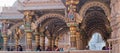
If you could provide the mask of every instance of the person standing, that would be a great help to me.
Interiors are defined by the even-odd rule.
[[[49,45],[46,50],[47,51],[52,51],[51,47]]]
[[[58,47],[59,46],[54,45],[54,51],[60,51]]]
[[[23,49],[21,45],[18,45],[17,47],[17,51],[23,51]]]
[[[36,49],[36,51],[41,51],[41,46],[39,44]]]

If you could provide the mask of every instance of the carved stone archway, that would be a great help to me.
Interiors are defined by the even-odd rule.
[[[85,14],[90,7],[92,7],[96,6],[102,8],[104,10],[106,17],[107,15],[108,20],[110,20],[110,9],[107,5],[107,4],[104,3],[99,1],[93,1],[85,3],[81,9],[80,9],[79,13],[82,19],[85,17]]]

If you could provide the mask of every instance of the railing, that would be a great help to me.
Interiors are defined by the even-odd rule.
[[[97,51],[85,50],[76,50],[72,51],[21,51],[23,52],[19,51],[0,51],[0,53],[109,53],[109,51],[107,50],[101,51]]]
[[[107,50],[103,50],[99,51],[95,50],[96,51],[92,50],[75,50],[70,52],[71,53],[109,53],[109,51]]]

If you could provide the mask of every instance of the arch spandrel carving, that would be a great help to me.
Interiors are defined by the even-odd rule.
[[[11,31],[15,29],[15,28],[20,26],[24,24],[24,22],[19,22],[17,23],[10,28]]]
[[[82,8],[80,9],[79,13],[83,20],[83,16],[84,17],[87,10],[91,7],[97,6],[103,9],[105,13],[105,14],[108,18],[110,21],[110,10],[108,6],[104,3],[97,1],[91,1],[93,2],[88,2],[84,4]]]
[[[55,18],[57,18],[63,20],[63,21],[68,22],[69,18],[67,18],[59,14],[51,13],[47,14],[46,14],[41,17],[35,22],[37,25],[46,19],[54,17]]]

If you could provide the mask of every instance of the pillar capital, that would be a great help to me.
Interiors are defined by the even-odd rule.
[[[36,12],[29,10],[27,10],[22,13],[26,16],[34,15],[35,13]]]
[[[5,38],[7,41],[8,36],[6,35],[2,35],[3,39]]]
[[[40,32],[40,36],[43,37],[45,36],[43,32]]]
[[[71,22],[67,23],[68,28],[69,27],[74,26],[78,26],[78,23],[74,22]]]
[[[39,33],[38,32],[34,32],[35,35],[39,35]]]
[[[24,10],[25,20],[27,22],[31,22],[32,16],[34,15],[34,11],[26,10],[25,12]]]
[[[36,28],[34,34],[37,35],[39,35],[38,30],[37,32]]]
[[[34,32],[31,30],[25,30],[25,32]]]

